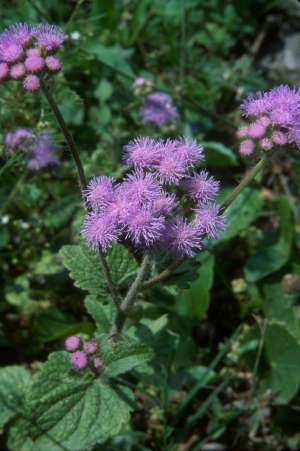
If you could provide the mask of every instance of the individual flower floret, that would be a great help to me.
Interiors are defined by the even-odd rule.
[[[152,209],[155,214],[160,215],[168,215],[178,206],[178,202],[175,194],[173,193],[162,192],[158,198],[153,201],[152,205]]]
[[[81,232],[91,246],[96,249],[101,248],[99,249],[106,250],[114,241],[118,240],[119,232],[115,219],[109,215],[101,215],[94,212],[90,212],[86,217],[82,226]]]
[[[88,364],[88,360],[87,356],[84,352],[80,351],[75,351],[77,352],[72,353],[70,358],[71,364],[75,369],[82,369],[86,368]]]
[[[204,159],[203,150],[202,146],[197,143],[196,141],[189,138],[182,138],[178,140],[175,140],[176,146],[176,152],[185,162],[187,166],[195,165],[195,164],[200,162]]]
[[[254,151],[255,146],[253,141],[249,139],[245,140],[240,143],[239,151],[241,155],[246,156],[251,155]]]
[[[0,62],[0,81],[6,80],[9,74],[9,67],[7,63],[2,62],[1,64]]]
[[[237,134],[238,138],[243,138],[248,136],[248,126],[244,126],[246,125],[242,126],[238,129]]]
[[[46,49],[46,50],[51,51],[58,49],[63,43],[67,37],[67,35],[55,25],[41,24],[34,27],[32,32],[37,40],[38,44]]]
[[[87,354],[94,354],[97,350],[97,346],[96,342],[92,341],[88,341],[84,343],[83,348],[84,352]]]
[[[98,369],[102,367],[103,366],[103,362],[101,358],[97,357],[95,357],[93,361],[94,365],[95,368]]]
[[[217,238],[220,232],[224,230],[225,226],[225,222],[224,218],[220,213],[220,206],[214,203],[210,203],[200,207],[196,211],[195,217],[195,221],[201,231],[201,233],[205,234],[210,238]]]
[[[124,197],[127,197],[128,201],[137,202],[139,203],[150,202],[154,200],[159,196],[161,192],[161,188],[159,184],[153,175],[142,170],[139,169],[127,175],[120,188]]]
[[[141,117],[144,122],[151,122],[159,126],[163,125],[171,120],[174,120],[178,118],[178,113],[176,108],[173,103],[172,98],[168,95],[164,93],[159,92],[155,92],[148,95],[145,100],[144,104],[141,109]]]
[[[30,71],[28,72],[36,73],[42,71],[45,65],[45,60],[40,56],[30,56],[26,58],[24,63],[26,70]]]
[[[38,76],[34,75],[27,75],[23,82],[23,86],[26,91],[30,91],[32,92],[38,90],[40,87],[40,80]]]
[[[270,105],[269,98],[269,94],[265,92],[257,92],[257,93],[249,97],[243,101],[241,105],[241,109],[245,116],[253,116],[255,117],[263,114],[268,113]]]
[[[183,157],[175,153],[169,151],[164,155],[163,155],[160,161],[156,166],[157,173],[159,178],[162,183],[170,184],[174,184],[178,183],[181,179],[185,177],[188,169],[186,162]]]
[[[97,177],[93,177],[85,189],[83,194],[86,199],[90,204],[93,209],[98,210],[106,206],[111,203],[114,199],[114,189],[113,185],[115,181],[113,177],[103,176],[99,176]]]
[[[281,131],[274,131],[271,136],[272,141],[276,144],[280,145],[284,145],[288,143],[288,135],[285,133]]]
[[[191,257],[195,255],[195,253],[201,249],[201,233],[199,228],[196,223],[189,223],[186,218],[178,217],[169,226],[167,235],[166,240],[166,244],[167,248],[171,250],[177,257],[181,258],[186,256]]]
[[[273,146],[273,143],[271,139],[267,138],[262,138],[264,139],[260,140],[259,144],[262,150],[263,149],[265,151],[271,150]]]
[[[16,64],[11,66],[10,73],[11,78],[17,80],[23,78],[26,72],[26,68],[24,64],[22,63],[18,63]]]
[[[127,237],[131,239],[136,246],[144,246],[149,247],[158,242],[161,237],[165,227],[165,220],[163,216],[158,216],[153,215],[153,212],[148,209],[140,209],[133,214],[129,215],[126,220],[126,229]]]
[[[254,138],[252,139],[261,138],[265,135],[266,131],[266,127],[258,121],[255,122],[249,125],[248,129],[248,133],[249,137]]]
[[[80,344],[80,338],[77,336],[69,336],[65,341],[65,346],[66,350],[71,352],[75,351],[79,348]]]
[[[131,165],[142,168],[148,168],[152,166],[158,162],[160,157],[160,147],[158,142],[151,138],[145,137],[139,137],[129,142],[124,148],[124,160],[126,164]]]
[[[191,198],[195,199],[198,203],[206,203],[211,200],[215,198],[218,193],[219,189],[219,182],[209,175],[207,171],[203,170],[199,173],[195,173],[184,182],[184,186]]]

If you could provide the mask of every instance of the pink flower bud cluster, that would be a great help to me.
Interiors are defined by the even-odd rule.
[[[82,228],[82,233],[91,247],[105,251],[115,241],[130,240],[133,246],[143,251],[148,250],[157,251],[168,250],[180,257],[193,255],[201,249],[202,242],[205,237],[216,238],[220,231],[224,229],[224,219],[220,213],[220,207],[214,202],[219,190],[219,183],[204,170],[196,171],[196,167],[203,159],[203,148],[192,140],[183,138],[174,140],[156,140],[147,137],[134,139],[124,149],[124,162],[134,168],[121,180],[117,181],[111,177],[101,176],[92,178],[83,195],[91,211],[87,213]]]
[[[58,149],[48,131],[43,131],[36,134],[31,130],[26,128],[18,128],[13,131],[6,134],[4,138],[4,143],[8,153],[11,155],[19,151],[24,152],[27,160],[27,168],[32,171],[42,170],[50,166],[57,165],[60,163],[57,155]]]
[[[61,66],[61,60],[55,55],[66,38],[66,34],[62,32],[59,28],[53,25],[45,24],[41,24],[33,26],[21,23],[17,23],[9,27],[0,34],[0,82],[8,80],[16,80],[22,82],[24,89],[28,91],[35,91],[39,89],[41,77],[46,74],[51,74],[60,70]]]
[[[152,90],[153,86],[153,82],[142,77],[138,77],[134,80],[133,85],[133,90],[134,94],[138,96],[142,95],[146,95],[150,93]]]
[[[100,357],[96,355],[98,348],[96,342],[92,341],[88,341],[82,342],[79,336],[69,336],[65,341],[65,349],[71,353],[70,360],[72,366],[76,369],[85,369],[89,365],[96,369],[102,368],[103,363]]]
[[[283,85],[266,92],[259,92],[253,96],[248,97],[242,104],[241,108],[245,116],[251,119],[250,123],[239,128],[237,135],[241,140],[239,150],[240,154],[244,156],[248,156],[252,154],[256,148],[267,152],[275,148],[289,144],[294,144],[299,145],[300,141],[300,90],[297,88],[291,88],[285,85]]]

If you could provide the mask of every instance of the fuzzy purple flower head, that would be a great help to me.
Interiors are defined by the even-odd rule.
[[[78,349],[80,345],[80,338],[77,336],[69,336],[65,341],[65,346],[66,350],[72,352],[78,350]]]
[[[129,242],[140,251],[160,252],[165,249],[178,257],[194,255],[201,247],[201,243],[205,236],[213,238],[224,225],[224,219],[213,202],[218,194],[219,183],[204,170],[196,172],[196,165],[203,160],[202,148],[194,141],[182,138],[178,139],[156,140],[149,138],[137,138],[129,143],[124,149],[126,163],[134,167],[121,180],[117,181],[105,176],[93,177],[83,195],[92,211],[88,212],[82,226],[81,233],[92,248],[104,251],[116,241],[124,241]],[[203,213],[203,221],[199,221],[195,212],[195,208]],[[202,209],[207,208],[207,213],[205,217]]]
[[[19,23],[11,26],[4,30],[0,35],[0,81],[10,80],[21,80],[24,90],[33,92],[39,89],[41,84],[41,78],[47,75],[57,72],[62,67],[59,58],[54,54],[59,50],[66,38],[66,34],[54,25],[44,24],[33,26],[26,24]]]
[[[293,144],[299,146],[300,142],[300,88],[291,88],[285,85],[281,85],[266,92],[259,92],[254,95],[249,97],[242,103],[241,108],[243,113],[249,120],[253,121],[239,129],[237,134],[239,138],[245,139],[240,143],[240,154],[245,156],[250,155],[254,152],[255,147],[264,151],[270,151],[273,147],[276,148],[289,144]]]
[[[159,126],[163,126],[167,122],[178,119],[178,113],[177,109],[174,105],[172,99],[169,95],[159,92],[153,92],[146,97],[144,104],[141,109],[141,117],[144,122],[150,122],[155,124]]]
[[[58,149],[54,143],[50,135],[47,131],[43,131],[35,135],[32,130],[24,128],[18,128],[13,131],[6,134],[4,140],[5,145],[9,153],[12,154],[18,151],[24,152],[27,160],[27,166],[29,170],[35,171],[47,168],[47,167],[59,164],[59,160],[57,155]]]
[[[88,363],[87,355],[82,351],[77,351],[71,354],[70,362],[74,369],[83,369],[87,367]]]

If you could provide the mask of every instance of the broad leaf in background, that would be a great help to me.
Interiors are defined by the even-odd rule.
[[[290,255],[293,233],[293,227],[292,214],[288,199],[285,197],[281,197],[277,202],[277,213],[280,220],[279,231],[279,237],[276,243],[259,250],[254,256],[250,257],[245,266],[245,274],[248,281],[253,282],[261,279],[280,269],[287,261]]]
[[[286,326],[290,333],[292,333],[296,339],[300,339],[300,333],[299,320],[297,317],[295,309],[290,305],[290,301],[288,297],[284,291],[281,283],[275,283],[271,284],[264,284],[264,295],[263,310],[267,319],[271,320],[275,320],[282,323]]]
[[[77,322],[70,316],[54,307],[51,307],[45,311],[37,313],[34,319],[33,324],[32,332],[41,342],[46,343],[60,339],[70,335],[75,335],[79,333],[84,333],[90,335],[93,333],[94,328],[92,323],[85,321]]]
[[[74,281],[76,287],[89,291],[89,293],[97,296],[106,297],[108,292],[105,282],[101,274],[100,260],[98,254],[83,244],[77,245],[65,245],[60,251],[64,264],[70,272],[70,276]],[[107,262],[110,268],[112,277],[115,283],[120,284],[127,283],[135,274],[137,267],[135,260],[130,256],[128,252],[123,246],[116,244],[111,248],[107,254]]]
[[[26,436],[34,443],[35,449],[46,451],[60,451],[66,449],[74,451],[86,449],[90,449],[93,445],[119,433],[129,422],[132,396],[128,389],[118,387],[117,391],[111,386],[103,382],[90,373],[81,374],[71,369],[69,359],[69,354],[65,352],[58,352],[51,355],[40,371],[35,377],[26,398],[27,416],[16,422],[10,436],[10,447],[13,451],[22,450],[21,444]]]
[[[97,60],[110,67],[118,70],[129,76],[129,77],[133,77],[133,73],[131,67],[128,63],[128,59],[132,53],[132,49],[124,49],[117,45],[110,47],[105,47],[94,39],[86,43],[84,50],[89,54],[94,56]]]
[[[10,420],[23,410],[23,406],[25,387],[30,381],[30,374],[24,367],[18,366],[9,366],[0,368],[0,427],[4,426],[6,422]]]
[[[236,166],[238,161],[237,156],[230,148],[219,142],[208,141],[210,142],[202,142],[205,152],[205,164],[209,166],[221,167],[226,166]]]
[[[288,402],[296,395],[300,385],[300,344],[289,331],[286,325],[272,321],[267,326],[265,337],[265,346],[266,354],[270,363],[271,369],[271,373],[268,382],[268,386],[270,386],[274,394],[278,395],[281,400]]]
[[[183,290],[178,296],[176,300],[176,309],[179,314],[190,317],[203,318],[209,306],[210,298],[210,290],[213,284],[214,270],[214,256],[208,252],[202,252],[199,258],[200,266],[198,278],[191,284],[190,288]]]
[[[259,191],[251,188],[246,188],[235,200],[228,208],[226,211],[227,225],[226,230],[222,234],[218,242],[224,242],[234,237],[246,229],[258,217],[262,210],[263,202]]]

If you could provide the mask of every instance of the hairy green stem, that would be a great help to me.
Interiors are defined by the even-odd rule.
[[[73,137],[69,130],[61,112],[54,98],[45,84],[44,81],[41,81],[42,90],[56,119],[61,129],[66,140],[77,170],[79,181],[80,187],[82,191],[86,186],[86,179],[78,150]]]
[[[112,278],[109,267],[107,263],[107,261],[103,253],[101,251],[99,252],[100,262],[103,274],[108,286],[113,301],[118,311],[119,307],[119,293],[115,284]]]
[[[226,197],[221,206],[221,211],[224,212],[229,206],[239,195],[252,181],[265,165],[267,161],[266,157],[258,161],[258,163],[249,170],[235,189]]]
[[[256,176],[265,165],[268,159],[264,158],[261,158],[255,166],[248,171],[236,188],[226,197],[221,206],[220,211],[223,213],[247,186],[253,181]],[[167,268],[156,276],[150,279],[144,283],[143,288],[150,288],[162,282],[167,279],[174,274],[174,270],[178,268],[184,260],[183,259],[174,262]]]
[[[141,286],[147,270],[150,258],[148,254],[146,254],[143,259],[135,280],[130,287],[128,291],[117,312],[116,317],[111,329],[110,337],[113,339],[121,332],[125,322],[127,315],[135,301],[138,291]]]

